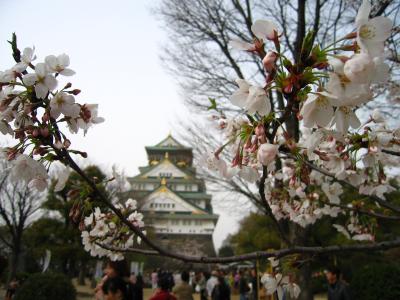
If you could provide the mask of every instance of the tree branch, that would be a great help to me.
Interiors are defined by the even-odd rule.
[[[335,245],[323,247],[319,246],[311,247],[303,246],[296,246],[289,248],[272,251],[261,251],[227,257],[215,257],[195,256],[183,255],[171,252],[165,253],[160,253],[156,251],[133,248],[124,249],[110,246],[98,243],[99,246],[108,250],[122,252],[128,252],[156,256],[165,256],[186,262],[195,263],[227,263],[273,257],[280,258],[294,254],[311,254],[315,255],[329,253],[351,252],[362,251],[377,251],[400,247],[400,238],[392,241],[387,241],[376,243],[345,245]]]

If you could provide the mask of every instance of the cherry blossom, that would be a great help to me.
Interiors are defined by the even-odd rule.
[[[57,81],[54,76],[51,75],[48,68],[45,63],[38,63],[35,67],[35,73],[26,74],[23,78],[23,81],[26,86],[30,86],[35,85],[35,93],[38,98],[43,99],[47,96],[48,92],[54,90],[57,85]]]
[[[310,94],[307,100],[304,104],[300,113],[303,118],[304,123],[303,124],[304,126],[309,128],[313,127],[317,125],[321,127],[326,127],[330,122],[334,114],[334,110],[329,98],[322,93],[318,93],[316,94]],[[335,96],[331,96],[332,98]]]
[[[57,192],[58,192],[64,189],[66,182],[67,182],[71,172],[69,168],[64,168],[62,171],[57,174],[57,182],[54,188],[54,191]]]
[[[79,105],[74,103],[76,102],[75,101],[74,96],[63,92],[58,92],[50,101],[50,115],[54,118],[56,119],[62,114],[67,117],[71,117],[74,118],[78,117],[81,109]]]
[[[15,69],[19,72],[21,73],[26,70],[29,65],[36,59],[36,55],[34,55],[34,52],[35,48],[26,47],[23,51],[22,55],[21,56],[21,62],[20,62],[15,65]]]
[[[372,56],[379,56],[382,54],[384,47],[384,41],[390,36],[391,30],[393,23],[389,18],[381,16],[376,17],[372,19],[368,19],[371,11],[371,5],[369,0],[363,0],[358,12],[356,19],[357,33],[357,42],[361,49],[361,50],[366,52]]]
[[[278,30],[276,24],[268,20],[258,20],[256,21],[255,21],[251,28],[252,31],[256,37],[260,39],[265,41],[268,40],[273,40],[278,33]]]
[[[57,56],[53,55],[46,56],[45,61],[51,73],[52,72],[58,73],[65,76],[71,76],[75,74],[75,72],[67,67],[69,66],[70,62],[69,56],[65,54],[62,54]]]
[[[276,156],[278,152],[279,145],[275,145],[267,143],[265,143],[260,146],[258,150],[257,157],[258,160],[261,164],[266,166],[267,165],[274,161]]]
[[[263,89],[259,87],[250,85],[249,83],[241,79],[237,79],[237,84],[239,85],[239,89],[232,95],[230,99],[233,104],[242,108],[243,108],[251,114],[258,113],[261,115],[266,115],[270,112],[271,108],[267,95]]]

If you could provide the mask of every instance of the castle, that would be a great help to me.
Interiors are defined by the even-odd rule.
[[[211,202],[211,195],[207,194],[204,180],[196,177],[196,170],[193,166],[193,153],[191,148],[184,146],[169,134],[165,139],[154,146],[145,147],[149,162],[148,166],[139,168],[140,174],[128,179],[132,189],[128,195],[139,202],[139,210],[143,213],[146,227],[151,229],[156,239],[163,247],[189,255],[196,255],[215,256],[215,251],[212,240],[212,235],[219,216],[213,213]]]

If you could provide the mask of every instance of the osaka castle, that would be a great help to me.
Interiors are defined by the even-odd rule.
[[[139,209],[144,215],[144,220],[146,227],[151,229],[157,241],[168,249],[172,249],[188,255],[198,255],[215,256],[215,250],[213,245],[212,236],[219,216],[213,213],[211,202],[211,195],[207,194],[204,180],[197,177],[196,170],[193,166],[193,155],[192,148],[185,147],[169,134],[165,139],[153,146],[145,147],[148,159],[148,166],[139,167],[140,174],[128,179],[132,189],[128,195],[137,200]]]

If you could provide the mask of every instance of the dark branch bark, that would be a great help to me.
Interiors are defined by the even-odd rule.
[[[335,245],[323,247],[318,246],[314,247],[307,247],[295,246],[291,248],[284,249],[273,251],[261,251],[240,255],[228,257],[201,257],[177,254],[175,253],[167,253],[169,254],[162,253],[152,250],[137,249],[137,248],[122,249],[101,244],[97,244],[105,249],[113,251],[128,252],[156,256],[165,256],[186,262],[195,263],[208,263],[212,264],[217,263],[228,263],[272,257],[279,258],[294,254],[315,255],[330,253],[352,252],[363,251],[376,251],[396,248],[400,247],[400,239],[376,243],[345,245]]]

